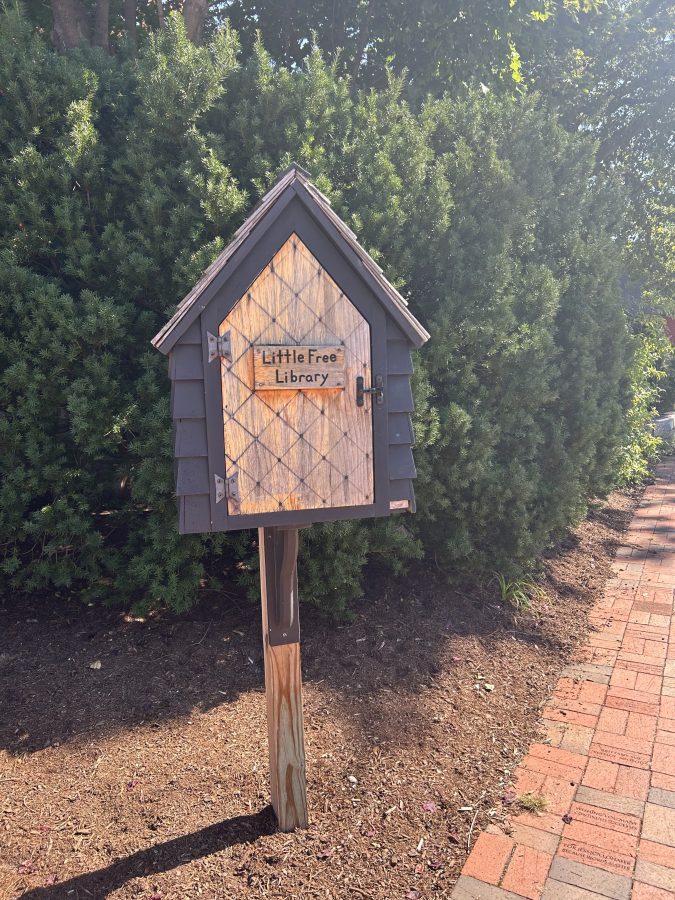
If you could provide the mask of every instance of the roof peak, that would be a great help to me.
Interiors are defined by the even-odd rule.
[[[309,172],[293,161],[277,178],[235,233],[227,246],[207,269],[200,280],[180,303],[174,315],[153,339],[153,345],[165,353],[169,352],[177,341],[205,306],[197,302],[216,277],[239,265],[243,245],[251,240],[255,243],[252,233],[263,234],[265,229],[264,221],[270,209],[285,195],[287,205],[289,192],[303,205],[330,237],[333,243],[343,242],[346,246],[352,268],[368,281],[383,304],[415,346],[421,346],[429,337],[428,333],[408,310],[406,301],[387,279],[378,265],[359,243],[356,235],[333,210],[329,199],[312,183]]]
[[[293,161],[288,167],[279,174],[275,180],[275,184],[282,180],[290,174],[294,173],[301,176],[303,180],[307,179],[311,179],[311,175],[308,170],[307,170],[295,161]]]

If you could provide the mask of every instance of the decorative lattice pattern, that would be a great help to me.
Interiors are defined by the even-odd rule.
[[[296,235],[291,236],[220,325],[220,334],[230,331],[232,362],[221,360],[226,477],[237,475],[239,500],[228,497],[228,514],[243,515],[304,509],[369,505],[373,503],[373,449],[371,400],[367,395],[363,407],[356,406],[356,376],[362,375],[367,386],[371,382],[370,326]],[[314,345],[341,345],[345,348],[346,388],[331,390],[254,390],[252,346],[276,344]]]

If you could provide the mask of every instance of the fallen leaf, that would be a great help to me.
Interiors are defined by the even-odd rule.
[[[100,670],[102,666],[101,660],[97,660],[89,664],[89,668],[95,670]]]
[[[422,896],[421,892],[417,890],[410,890],[405,894],[406,900],[419,900]]]
[[[21,862],[18,867],[18,874],[31,874],[34,870],[33,861],[28,859]]]
[[[425,801],[422,805],[422,810],[429,813],[434,813],[438,811],[438,807],[434,801]]]
[[[329,858],[333,855],[334,849],[326,849],[321,851],[317,855],[317,859],[324,860]]]
[[[483,686],[485,691],[490,692],[494,691],[495,687],[496,686],[490,683],[485,683]]]
[[[449,834],[449,840],[452,844],[459,845],[460,843],[460,836],[456,833],[454,832]]]
[[[573,817],[568,814],[566,814],[562,816],[562,820],[567,824],[569,824],[573,821]]]

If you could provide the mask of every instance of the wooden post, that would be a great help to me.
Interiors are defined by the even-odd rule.
[[[264,657],[272,805],[281,831],[289,831],[308,825],[306,794],[306,785],[297,586],[298,529],[290,527],[260,527],[259,542]]]

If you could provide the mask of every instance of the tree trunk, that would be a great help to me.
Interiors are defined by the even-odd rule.
[[[158,16],[158,24],[160,30],[164,29],[165,25],[164,13],[163,8],[163,0],[156,0],[156,5]]]
[[[203,31],[209,5],[208,0],[185,0],[183,8],[183,14],[187,35],[192,42],[196,44],[201,44]]]
[[[136,10],[136,0],[124,0],[124,16],[128,39],[135,49],[137,45],[137,33]]]
[[[89,41],[89,24],[87,12],[79,0],[52,0],[53,24],[51,38],[53,44],[59,51],[77,47]]]
[[[109,20],[110,0],[97,0],[96,6],[93,12],[92,31],[92,44],[103,49],[105,52],[109,52],[110,48],[109,41]]]

